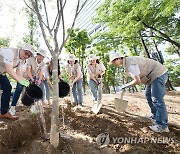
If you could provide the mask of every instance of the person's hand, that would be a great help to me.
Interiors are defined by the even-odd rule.
[[[99,81],[97,80],[95,80],[96,84],[99,85]]]
[[[124,89],[130,87],[125,84],[121,86],[121,89]]]
[[[24,86],[27,87],[31,84],[30,83],[28,80],[24,79],[19,82],[19,83]]]
[[[41,80],[37,80],[36,83],[38,86],[41,84]]]
[[[70,82],[70,87],[73,87],[74,82],[72,82],[74,81]]]
[[[34,79],[30,79],[30,83],[32,84],[35,83]]]
[[[70,76],[69,79],[72,80],[74,79],[74,76]]]

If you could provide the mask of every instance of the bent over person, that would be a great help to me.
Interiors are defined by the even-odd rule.
[[[122,85],[122,89],[129,86],[133,86],[141,83],[146,85],[146,98],[150,107],[152,115],[150,118],[153,122],[156,125],[150,126],[149,127],[150,129],[156,132],[169,132],[168,125],[168,118],[166,106],[164,101],[165,89],[165,84],[168,78],[167,68],[160,63],[154,60],[147,58],[137,56],[131,57],[126,57],[123,55],[121,55],[117,52],[111,52],[109,53],[110,59],[110,64],[112,64],[116,66],[117,67],[121,65],[124,67],[126,75],[134,79],[130,82],[124,85]]]
[[[4,48],[0,49],[0,83],[2,91],[3,91],[1,97],[1,111],[0,118],[4,118],[8,119],[15,120],[19,117],[15,116],[13,116],[8,112],[9,108],[9,104],[11,93],[12,86],[11,86],[6,74],[7,73],[15,80],[20,84],[27,87],[28,85],[29,87],[29,81],[25,79],[21,76],[17,74],[14,70],[14,68],[19,67],[17,66],[21,65],[21,61],[23,61],[33,56],[34,50],[33,46],[29,44],[25,44],[20,48]]]
[[[27,67],[27,76],[30,80],[33,83],[37,84],[42,89],[43,93],[43,105],[46,106],[46,104],[44,100],[45,96],[44,94],[45,89],[43,81],[44,68],[45,66],[44,59],[46,56],[46,51],[44,49],[40,49],[36,52],[36,56],[29,59],[28,58]]]

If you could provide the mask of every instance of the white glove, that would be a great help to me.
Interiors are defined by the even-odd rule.
[[[121,86],[121,89],[124,89],[130,87],[125,84]]]

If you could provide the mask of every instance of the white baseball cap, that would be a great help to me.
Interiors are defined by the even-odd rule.
[[[40,48],[37,52],[36,54],[39,54],[43,56],[44,57],[46,57],[46,50]]]
[[[123,55],[116,51],[113,51],[109,52],[109,60],[110,58],[109,64],[112,64],[112,61],[117,58],[125,57],[125,55]]]
[[[27,43],[28,44],[25,44],[21,46],[21,49],[29,51],[33,54],[31,55],[34,55],[35,50],[33,46],[32,45]]]
[[[90,54],[88,58],[89,62],[91,60],[95,60],[99,59],[98,55],[97,57],[96,54]]]
[[[70,54],[67,60],[69,61],[73,61],[78,60],[75,56],[74,54]]]

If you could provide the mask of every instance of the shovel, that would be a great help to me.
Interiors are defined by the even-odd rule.
[[[120,100],[119,98],[115,98],[114,103],[115,109],[119,112],[124,112],[128,106],[128,101],[127,100],[123,100],[123,96],[125,92],[124,89],[122,89],[121,96]]]
[[[102,106],[101,102],[99,101],[101,101],[101,97],[100,97],[102,89],[102,78],[99,78],[98,92],[98,101],[94,103],[92,109],[91,109],[94,114],[98,114],[98,113],[100,110]]]

